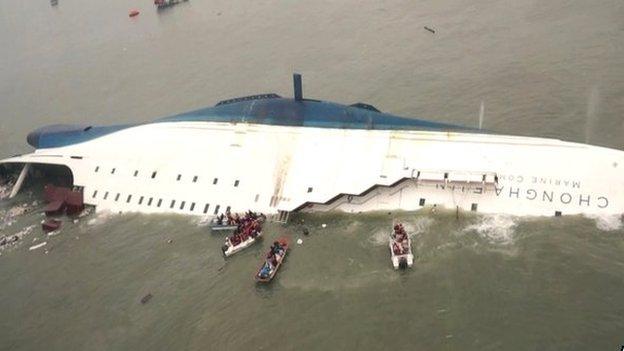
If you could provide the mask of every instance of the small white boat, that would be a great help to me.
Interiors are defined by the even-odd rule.
[[[239,252],[255,243],[258,239],[262,237],[262,231],[259,231],[255,237],[250,236],[245,240],[235,246],[231,244],[230,237],[226,238],[224,246],[222,248],[223,253],[225,257],[228,257],[238,252]]]
[[[231,231],[237,229],[238,225],[234,224],[227,224],[227,221],[223,221],[223,223],[222,224],[218,224],[217,218],[213,218],[210,222],[209,226],[212,232],[213,231]]]
[[[399,243],[395,241],[393,235],[390,235],[389,242],[389,246],[391,254],[391,259],[394,269],[412,267],[413,263],[414,257],[411,250],[411,239],[407,236],[407,247],[405,248]]]

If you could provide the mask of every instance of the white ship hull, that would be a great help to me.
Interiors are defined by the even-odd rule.
[[[267,213],[298,210],[309,211],[336,210],[350,212],[385,210],[417,210],[424,206],[432,205],[461,210],[522,215],[554,215],[558,210],[563,214],[619,214],[624,212],[624,152],[610,149],[549,139],[452,132],[357,130],[204,122],[169,122],[143,125],[126,129],[85,142],[63,147],[37,150],[31,154],[5,159],[1,163],[60,164],[70,168],[76,185],[84,188],[84,202],[100,210],[152,213],[179,213],[193,215],[217,214],[229,207],[233,212],[250,210]]]

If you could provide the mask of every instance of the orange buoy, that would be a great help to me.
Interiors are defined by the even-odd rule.
[[[131,10],[129,13],[129,17],[134,17],[138,15],[139,15],[140,12],[138,10],[134,9],[135,10]]]

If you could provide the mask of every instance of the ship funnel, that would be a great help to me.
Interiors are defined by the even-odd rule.
[[[301,74],[295,73],[293,74],[294,94],[294,99],[297,101],[301,101],[303,100],[302,87],[302,78]]]

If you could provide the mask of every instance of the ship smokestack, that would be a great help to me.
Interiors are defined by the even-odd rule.
[[[297,101],[301,101],[303,100],[302,87],[302,79],[301,74],[295,73],[293,74],[294,92],[294,99]]]

